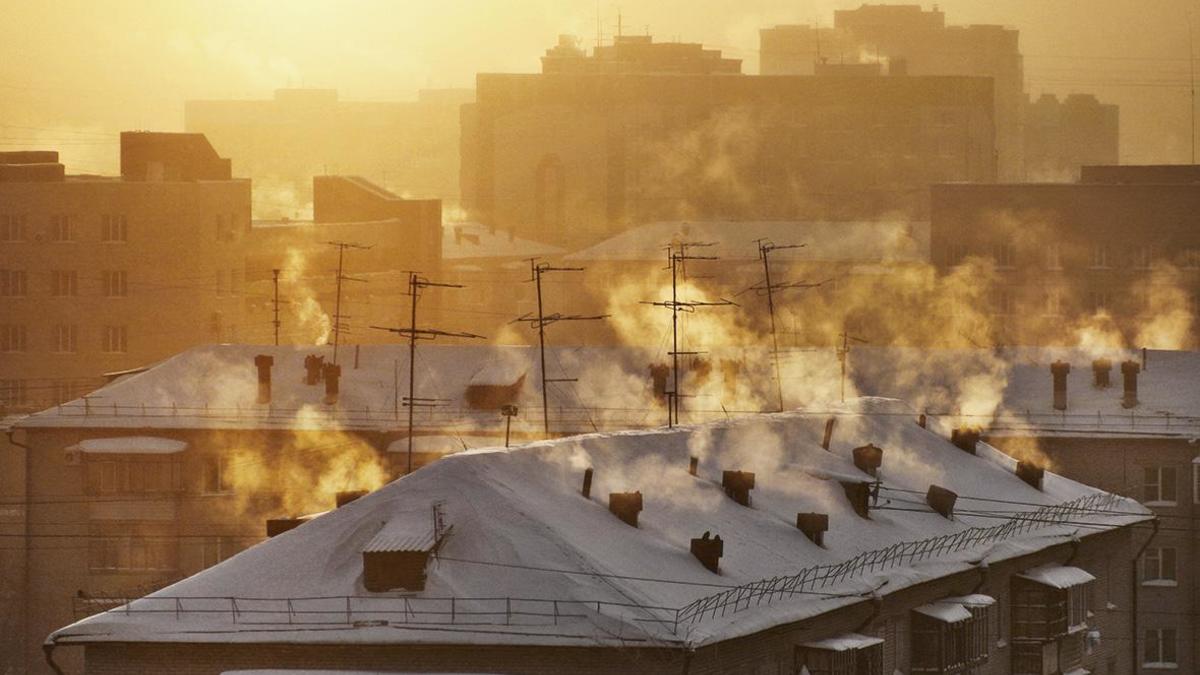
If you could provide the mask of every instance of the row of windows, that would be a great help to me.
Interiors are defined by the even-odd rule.
[[[43,408],[76,398],[94,389],[95,383],[88,380],[56,380],[31,385],[30,381],[23,379],[0,379],[0,408],[24,408],[32,405]]]
[[[101,496],[128,495],[152,495],[180,493],[184,491],[184,463],[178,458],[143,457],[108,459],[95,459],[88,457],[84,464],[85,483],[87,494]],[[232,489],[225,459],[216,455],[210,455],[203,458],[199,488],[201,494],[229,494]]]
[[[1012,269],[1018,266],[1020,259],[1018,247],[1012,241],[1001,241],[993,244],[987,253],[999,269]],[[1147,245],[1133,248],[1127,258],[1128,266],[1135,269],[1150,269],[1165,257],[1159,247]],[[1040,258],[1040,268],[1049,271],[1064,271],[1062,244],[1052,243],[1037,247]],[[1097,243],[1092,245],[1087,265],[1088,269],[1113,269],[1117,260],[1108,244]],[[1173,258],[1172,262],[1185,269],[1200,269],[1200,247],[1180,249]],[[947,247],[947,264],[961,264],[967,257],[977,253],[965,244],[952,244]]]
[[[29,347],[28,328],[23,324],[0,324],[0,352],[11,353],[20,353],[27,352]],[[124,325],[106,325],[101,328],[99,339],[99,350],[104,353],[128,353],[128,327]],[[79,351],[79,326],[75,324],[56,324],[51,329],[51,347],[54,352],[63,353],[73,353]]]
[[[1049,317],[1063,317],[1068,307],[1066,299],[1072,297],[1070,294],[1055,290],[1048,290],[1043,293],[1042,316]],[[1001,289],[995,291],[992,296],[992,312],[997,315],[1005,316],[1018,314],[1017,292]],[[1115,309],[1117,301],[1112,292],[1093,290],[1087,292],[1083,307],[1093,313]],[[1138,293],[1128,295],[1128,305],[1143,309],[1151,308],[1154,293],[1150,290],[1144,290]],[[1200,310],[1200,296],[1192,296],[1193,311]]]
[[[179,546],[177,539],[168,532],[154,526],[130,525],[132,529],[147,530],[155,534],[124,534],[98,529],[89,537],[88,556],[89,570],[94,573],[134,572],[169,572],[178,570]],[[208,537],[198,540],[201,567],[205,569],[222,562],[252,545],[253,541],[235,537]]]
[[[29,274],[26,270],[0,269],[0,297],[27,297],[29,293]],[[50,295],[54,297],[75,297],[79,295],[79,273],[73,270],[51,270],[49,282]],[[113,298],[129,296],[129,287],[128,272],[124,270],[102,270],[100,280],[100,291],[103,296]],[[244,284],[245,272],[239,269],[219,270],[214,275],[216,296],[235,295],[241,291]]]
[[[115,243],[128,241],[129,227],[127,214],[104,214],[99,217],[99,241]],[[0,242],[23,242],[29,239],[29,220],[26,214],[0,214]],[[48,232],[50,241],[66,243],[76,242],[80,228],[75,217],[69,214],[50,215]],[[214,233],[217,241],[231,242],[236,240],[241,230],[238,226],[239,216],[231,214],[214,214]]]

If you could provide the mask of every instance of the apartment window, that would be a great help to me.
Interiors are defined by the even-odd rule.
[[[73,271],[56,270],[51,272],[51,294],[55,297],[73,297],[78,295],[78,279],[77,272]]]
[[[64,353],[73,353],[77,351],[78,345],[78,326],[74,324],[56,324],[53,329],[53,348],[55,352]]]
[[[1059,317],[1062,313],[1062,294],[1058,291],[1049,291],[1046,296],[1044,315],[1050,317]]]
[[[993,252],[994,261],[997,267],[1007,269],[1012,269],[1015,265],[1015,245],[1010,241],[1002,241],[994,243]]]
[[[28,404],[28,390],[26,381],[21,379],[5,379],[0,381],[0,406],[22,406]]]
[[[1092,262],[1091,267],[1094,269],[1105,269],[1109,267],[1109,253],[1107,244],[1095,243],[1092,248]]]
[[[1143,245],[1135,248],[1134,253],[1134,267],[1138,269],[1150,269],[1156,257],[1156,248],[1151,245]]]
[[[1109,293],[1104,291],[1091,291],[1089,294],[1089,300],[1092,313],[1098,313],[1107,311],[1111,304],[1111,299]]]
[[[204,460],[202,479],[202,492],[206,494],[226,494],[231,492],[231,485],[228,479],[226,460],[218,455],[209,455]]]
[[[1008,290],[1002,289],[994,293],[994,308],[995,314],[1002,316],[1008,316],[1013,314],[1014,304],[1013,293]]]
[[[958,673],[985,663],[989,654],[989,606],[969,606],[944,600],[912,611],[911,635],[912,641],[911,673]]]
[[[951,243],[946,246],[946,262],[948,266],[958,265],[963,263],[970,253],[968,245],[960,243]]]
[[[25,234],[26,216],[23,214],[0,214],[0,241],[9,242],[20,242],[25,240]]]
[[[101,349],[105,353],[123,353],[127,352],[127,326],[122,325],[120,326],[104,326]]]
[[[1059,271],[1063,269],[1061,259],[1061,245],[1056,243],[1046,245],[1045,249],[1046,263],[1046,269],[1052,271]]]
[[[1013,645],[1013,675],[1037,675],[1067,671],[1081,664],[1084,651],[1083,638],[1087,624],[1089,596],[1094,578],[1082,570],[1071,567],[1061,567],[1051,570],[1040,568],[1012,578],[1011,634]]]
[[[142,523],[105,523],[93,525],[89,536],[88,559],[89,569],[94,572],[125,572],[174,571],[177,566],[177,539],[168,525]]]
[[[25,352],[27,348],[27,329],[25,325],[19,324],[4,324],[0,326],[0,351],[5,352]]]
[[[1176,578],[1176,549],[1172,547],[1152,547],[1147,549],[1143,555],[1142,566],[1142,582],[1152,585],[1158,582],[1166,582],[1170,585],[1175,585]]]
[[[126,297],[128,294],[127,277],[127,272],[123,270],[108,270],[103,272],[103,292],[105,297]]]
[[[94,496],[172,494],[180,491],[182,484],[182,464],[173,458],[147,455],[130,458],[104,459],[94,460],[89,455],[85,465],[87,493]]]
[[[18,270],[0,269],[0,297],[25,297],[27,294],[27,272],[24,270]]]
[[[1200,269],[1200,248],[1185,248],[1180,255],[1180,263],[1182,268],[1193,270]]]
[[[239,553],[244,547],[238,539],[231,537],[213,537],[202,540],[202,563],[205,570]]]
[[[1144,467],[1143,494],[1143,503],[1158,505],[1171,505],[1176,503],[1177,499],[1176,483],[1177,479],[1177,472],[1175,467]]]
[[[1145,633],[1144,644],[1143,667],[1151,667],[1166,668],[1177,667],[1176,636],[1176,630],[1172,628],[1164,628],[1162,629],[1148,629]]]
[[[75,242],[72,221],[70,215],[59,215],[51,216],[51,240],[55,242]]]
[[[127,217],[123,215],[106,214],[101,216],[101,242],[126,242],[128,233]]]
[[[874,639],[874,644],[865,644],[858,648],[835,647],[821,643],[817,643],[795,647],[795,657],[794,672],[799,673],[805,670],[812,675],[883,675],[883,641]],[[855,639],[862,640],[861,635]]]

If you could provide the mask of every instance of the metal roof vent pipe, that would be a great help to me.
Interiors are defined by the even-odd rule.
[[[799,529],[814,543],[819,546],[823,546],[823,540],[824,534],[828,529],[829,518],[828,514],[820,513],[808,513],[798,512],[796,518],[796,527]]]
[[[341,372],[341,366],[333,364],[324,364],[322,373],[325,384],[325,392],[324,403],[328,405],[336,404],[338,400],[340,390],[339,383]]]
[[[935,485],[931,485],[928,490],[926,497],[927,504],[935,511],[949,520],[953,520],[954,510],[957,499],[957,493],[945,488]]]
[[[335,494],[335,504],[338,509],[368,494],[370,492],[366,490],[356,490],[352,491],[340,491]]]
[[[690,550],[693,556],[697,558],[705,568],[714,573],[719,573],[719,561],[723,554],[723,542],[719,535],[710,538],[710,532],[706,532],[699,538],[692,538],[690,544]]]
[[[624,493],[609,493],[609,510],[622,521],[633,527],[638,527],[638,515],[643,509],[643,500],[641,492],[637,491]]]
[[[869,518],[871,491],[871,487],[870,483],[864,482],[841,482],[844,491],[855,513],[862,518]]]
[[[594,471],[593,473],[593,468],[590,467],[585,470],[581,492],[583,497],[586,499],[590,499],[590,494]]]
[[[1121,364],[1121,370],[1124,382],[1124,391],[1121,405],[1125,408],[1131,408],[1135,407],[1139,404],[1138,395],[1138,375],[1141,369],[1138,363],[1132,360],[1128,360]]]
[[[977,445],[980,439],[981,433],[978,428],[968,427],[961,427],[952,430],[950,439],[952,444],[964,451],[973,455],[976,454]]]
[[[257,404],[270,404],[272,395],[271,370],[273,365],[273,356],[260,354],[254,357],[254,363],[257,369],[258,392],[257,399]]]
[[[1093,360],[1092,365],[1094,380],[1094,387],[1101,389],[1105,389],[1111,386],[1110,374],[1112,366],[1112,362],[1109,359],[1101,358]]]
[[[754,472],[732,471],[723,471],[722,484],[728,496],[740,505],[749,507],[751,505],[749,492],[755,487],[755,476]]]
[[[1053,379],[1053,405],[1054,409],[1062,411],[1067,410],[1067,376],[1070,371],[1070,364],[1057,359],[1050,367]]]
[[[1031,462],[1019,461],[1016,470],[1017,477],[1035,489],[1041,490],[1045,471],[1043,467]]]
[[[882,463],[883,450],[869,442],[867,445],[853,449],[853,461],[856,467],[862,471],[874,477],[878,477],[878,471]]]
[[[324,365],[324,356],[310,354],[305,357],[304,362],[305,374],[304,383],[310,386],[314,386],[320,382]]]

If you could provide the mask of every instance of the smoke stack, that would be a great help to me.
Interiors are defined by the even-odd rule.
[[[318,384],[321,380],[322,371],[324,366],[324,356],[310,354],[305,357],[304,362],[304,367],[306,372],[304,382],[307,385],[312,386]]]
[[[360,498],[366,495],[370,491],[364,490],[357,490],[353,491],[341,491],[336,493],[335,498],[336,507],[339,508]]]
[[[869,518],[869,511],[871,490],[869,482],[841,482],[842,487],[856,514],[863,518]]]
[[[688,471],[691,476],[696,476],[698,472],[698,457],[692,455],[689,460],[689,467]]]
[[[642,495],[640,491],[627,493],[609,493],[609,510],[621,520],[632,527],[638,527],[638,515],[643,508],[643,500]]]
[[[935,485],[931,485],[927,493],[926,498],[927,504],[943,517],[952,520],[957,497],[956,493],[948,489]]]
[[[951,435],[951,443],[960,449],[973,455],[976,454],[976,447],[980,439],[981,433],[979,429],[971,427],[961,427],[952,430]]]
[[[262,404],[269,404],[272,398],[271,379],[271,371],[273,364],[273,357],[269,355],[263,355],[261,354],[254,357],[254,363],[257,369],[258,390],[257,403]]]
[[[742,506],[750,506],[750,491],[755,485],[755,476],[754,472],[732,471],[723,471],[722,484],[728,496]]]
[[[1040,490],[1042,489],[1042,483],[1045,471],[1044,468],[1031,462],[1019,461],[1016,470],[1017,477],[1034,488]]]
[[[590,493],[593,476],[593,469],[590,467],[585,470],[581,492],[584,498],[590,498]]]
[[[1070,364],[1057,359],[1050,367],[1053,379],[1053,408],[1064,412],[1067,408],[1067,376],[1070,371]]]
[[[723,542],[719,535],[710,538],[710,532],[705,532],[702,537],[691,539],[690,546],[691,553],[698,559],[705,568],[714,573],[719,573],[719,561],[723,554]]]
[[[329,405],[337,403],[340,389],[339,384],[341,369],[340,365],[330,364],[325,364],[322,371],[322,375],[325,382],[325,395],[324,402]]]
[[[819,546],[823,546],[823,538],[824,534],[828,529],[828,514],[820,513],[798,513],[796,519],[796,527],[802,531],[809,539]]]
[[[827,419],[825,426],[823,439],[821,445],[822,448],[828,451],[830,446],[833,431],[837,418],[831,417]]]
[[[853,461],[856,467],[862,471],[876,478],[880,467],[881,467],[883,450],[880,448],[869,443],[865,446],[858,447],[853,450]]]
[[[1111,385],[1110,374],[1112,364],[1109,359],[1101,358],[1093,361],[1092,365],[1094,377],[1094,387],[1102,389],[1108,388]]]
[[[1135,361],[1129,360],[1122,363],[1121,367],[1124,383],[1124,392],[1122,402],[1122,406],[1126,408],[1131,408],[1135,407],[1139,404],[1138,397],[1138,375],[1140,371],[1139,364]]]

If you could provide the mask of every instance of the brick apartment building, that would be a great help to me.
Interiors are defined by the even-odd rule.
[[[990,78],[994,82],[997,168],[1000,181],[1062,180],[1077,177],[1081,165],[1116,163],[1119,133],[1116,106],[1101,104],[1089,95],[1073,95],[1060,102],[1052,95],[1045,95],[1032,103],[1027,98],[1018,29],[995,25],[947,25],[945,13],[936,7],[926,11],[918,5],[864,4],[856,9],[834,10],[833,26],[781,25],[760,30],[760,72],[764,75],[811,75],[833,64],[861,69],[871,66],[916,76],[966,76]]]
[[[1022,465],[982,444],[954,444],[919,426],[905,406],[877,399],[857,402],[835,414],[832,436],[824,432],[827,413],[771,415],[681,429],[589,435],[502,452],[471,453],[447,458],[154,594],[57,630],[46,640],[46,661],[56,663],[82,650],[87,674],[181,672],[211,675],[244,669],[324,669],[384,672],[793,673],[852,675],[903,672],[1007,674],[1082,672],[1117,675],[1131,672],[1129,562],[1149,527],[1150,514],[1131,502]],[[1015,500],[1024,505],[1005,515],[991,512],[986,499]],[[761,452],[774,442],[780,453]]]
[[[550,49],[540,74],[478,74],[475,103],[462,108],[462,196],[470,217],[520,236],[567,248],[594,243],[638,224],[678,220],[855,220],[895,215],[921,220],[927,209],[927,185],[947,181],[988,181],[996,179],[995,116],[992,81],[981,77],[863,77],[836,69],[819,76],[746,76],[731,67],[737,61],[703,55],[701,46],[650,42],[643,36],[622,36],[612,46],[590,56],[560,56]],[[562,59],[577,65],[560,68]]]
[[[235,335],[243,264],[241,250],[250,222],[250,181],[231,178],[229,161],[219,157],[201,134],[121,133],[121,177],[66,176],[55,152],[0,152],[0,409],[7,411],[36,410],[97,387],[102,373],[138,367],[202,341],[222,341]]]
[[[185,130],[205,134],[222,154],[231,158],[235,172],[256,182],[255,217],[263,219],[298,218],[297,210],[312,202],[311,177],[319,175],[361,175],[380,185],[419,198],[437,198],[454,205],[458,199],[459,107],[474,100],[471,90],[435,89],[419,91],[416,101],[354,101],[341,99],[336,90],[306,89],[282,89],[269,100],[195,100],[184,103]]]
[[[1172,310],[1200,317],[1200,228],[1196,228],[1200,204],[1200,184],[1195,167],[1111,166],[1084,168],[1080,182],[1061,184],[947,184],[933,186],[930,242],[932,264],[946,272],[971,256],[993,259],[999,279],[992,310],[1005,321],[1005,344],[1073,344],[1059,330],[1076,319],[1106,313],[1128,345],[1185,349],[1196,344],[1196,332],[1181,326],[1179,344],[1138,344],[1138,336],[1145,323]]]

